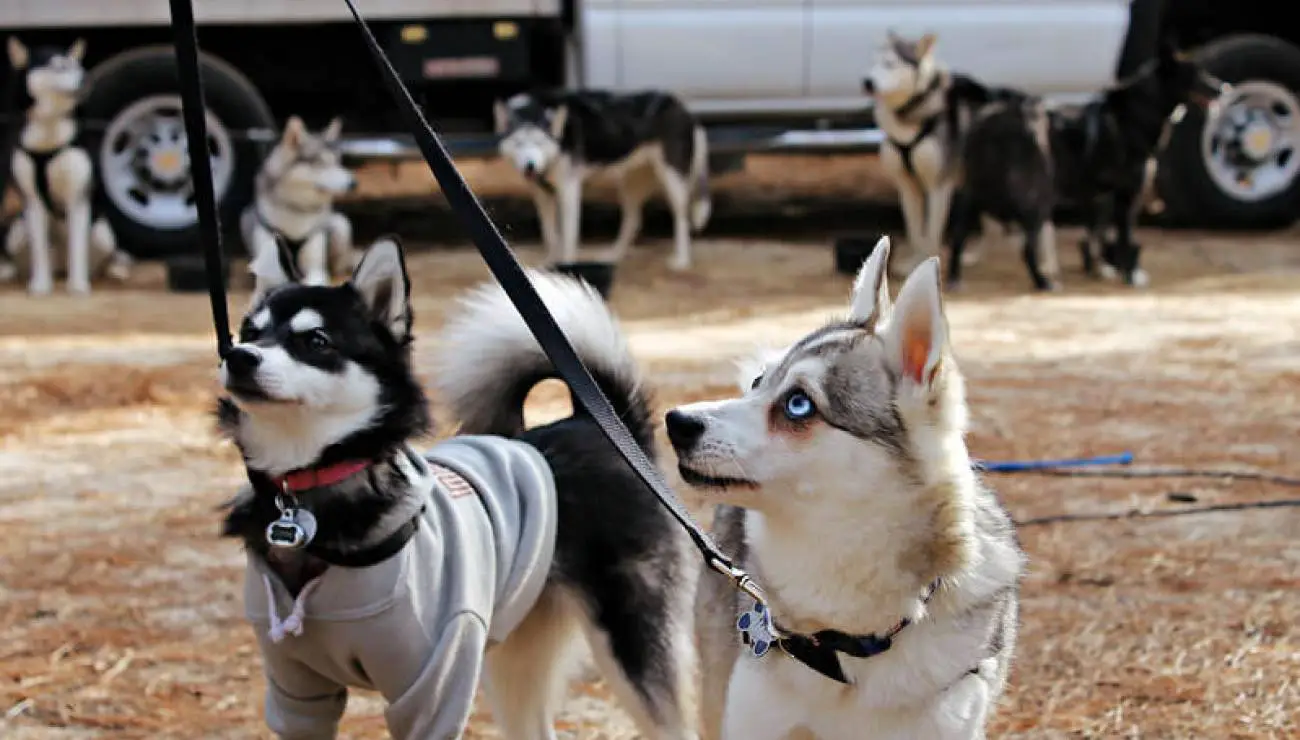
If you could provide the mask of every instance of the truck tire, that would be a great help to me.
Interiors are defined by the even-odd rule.
[[[1222,37],[1201,47],[1194,54],[1206,70],[1234,86],[1221,102],[1220,114],[1209,120],[1204,112],[1190,105],[1183,120],[1176,126],[1158,167],[1157,187],[1166,208],[1163,218],[1168,225],[1227,228],[1273,228],[1288,225],[1296,219],[1300,193],[1300,138],[1288,138],[1287,130],[1300,128],[1300,48],[1267,35],[1245,34]]]
[[[200,244],[180,108],[178,74],[172,47],[163,45],[137,48],[110,59],[94,68],[88,76],[81,110],[88,123],[84,142],[96,165],[96,206],[107,215],[124,249],[140,258],[162,258],[195,252]],[[210,55],[201,55],[200,63],[208,112],[209,146],[222,227],[235,225],[240,211],[252,200],[254,178],[268,144],[249,139],[246,132],[253,130],[268,134],[277,126],[270,109],[252,83],[234,67]]]

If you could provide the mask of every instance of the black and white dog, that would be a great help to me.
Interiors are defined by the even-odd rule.
[[[695,737],[695,655],[691,626],[693,556],[687,538],[577,403],[572,417],[525,430],[522,405],[531,387],[555,372],[503,292],[493,284],[472,294],[452,318],[443,341],[436,381],[462,432],[420,455],[410,445],[432,426],[425,398],[411,364],[412,318],[404,253],[394,240],[381,240],[367,250],[348,284],[310,287],[295,281],[270,289],[243,319],[238,342],[221,364],[221,381],[230,395],[218,402],[219,427],[239,445],[252,483],[231,504],[224,533],[242,539],[248,556],[245,604],[259,637],[267,678],[267,723],[281,737],[334,737],[350,686],[379,690],[387,702],[387,725],[395,738],[460,737],[469,718],[480,674],[484,674],[494,714],[506,738],[554,738],[553,717],[567,677],[565,654],[573,633],[583,631],[598,664],[647,738]],[[614,318],[594,289],[566,276],[529,272],[533,284],[644,449],[653,454],[650,397]]]
[[[77,40],[67,49],[44,47],[29,49],[16,37],[10,36],[6,47],[13,74],[25,74],[26,121],[18,130],[10,168],[23,203],[21,216],[10,225],[5,241],[5,260],[0,262],[0,279],[10,280],[26,274],[31,295],[50,294],[56,273],[65,273],[69,293],[88,294],[93,277],[105,276],[120,282],[129,278],[131,259],[117,247],[114,233],[106,220],[92,218],[92,198],[94,171],[90,155],[75,144],[79,126],[73,116],[78,103],[84,77],[85,40]],[[66,246],[66,253],[55,249],[56,245]]]
[[[1203,69],[1196,61],[1165,42],[1155,58],[1087,104],[1047,110],[1040,105],[1004,105],[987,107],[968,131],[964,151],[964,184],[960,212],[954,212],[948,277],[950,284],[960,280],[963,243],[975,214],[982,213],[1036,232],[1046,222],[1048,233],[1035,251],[1026,239],[1025,258],[1036,287],[1046,290],[1057,286],[1053,277],[1043,274],[1030,258],[1055,252],[1050,231],[1050,214],[1059,200],[1076,203],[1085,210],[1088,234],[1081,246],[1084,270],[1095,277],[1119,276],[1128,284],[1140,288],[1148,283],[1147,273],[1139,266],[1140,247],[1132,238],[1137,215],[1155,172],[1155,161],[1172,124],[1178,122],[1188,102],[1209,109],[1229,86]],[[1115,229],[1113,243],[1104,238],[1108,227]]]
[[[352,241],[352,226],[347,216],[335,210],[333,199],[356,188],[356,177],[342,163],[336,145],[341,133],[341,119],[334,119],[319,134],[309,131],[300,117],[290,116],[280,139],[264,161],[255,181],[255,200],[241,215],[241,233],[250,258],[250,271],[255,277],[254,302],[269,288],[288,279],[291,272],[301,272],[304,284],[327,285],[332,276],[344,276],[354,268],[357,257]],[[292,266],[281,264],[284,259],[294,262]],[[278,242],[288,247],[287,251],[279,249]]]
[[[668,264],[673,270],[685,270],[691,265],[691,235],[704,229],[711,212],[706,131],[677,97],[657,90],[626,95],[587,90],[522,93],[495,105],[496,131],[501,136],[500,151],[528,181],[537,209],[544,242],[551,262],[573,262],[578,257],[583,182],[591,175],[604,172],[617,179],[623,218],[610,255],[613,260],[621,259],[640,233],[643,205],[658,187],[663,189],[674,218],[674,253]]]

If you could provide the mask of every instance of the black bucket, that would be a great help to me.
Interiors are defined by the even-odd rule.
[[[556,272],[578,278],[586,282],[598,292],[602,298],[607,300],[612,286],[615,270],[615,264],[610,262],[584,261],[579,262],[557,263],[551,268]]]

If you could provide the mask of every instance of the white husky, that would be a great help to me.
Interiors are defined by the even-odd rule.
[[[963,437],[967,419],[963,379],[949,347],[936,258],[927,259],[909,277],[892,305],[885,285],[889,243],[882,239],[856,280],[848,319],[815,330],[746,378],[743,397],[678,407],[667,415],[668,430],[684,480],[718,495],[714,529],[719,545],[767,589],[779,639],[773,639],[764,615],[712,570],[703,575],[697,600],[697,628],[703,668],[706,737],[744,740],[797,737],[935,740],[982,738],[987,718],[1005,683],[1017,636],[1018,582],[1024,561],[1009,516],[973,471]],[[749,648],[736,635],[743,625]]]

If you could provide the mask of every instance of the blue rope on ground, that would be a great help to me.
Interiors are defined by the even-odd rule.
[[[1118,454],[1076,458],[1012,461],[975,461],[975,468],[988,472],[998,472],[1005,473],[1063,468],[1072,468],[1093,466],[1128,465],[1132,463],[1134,459],[1132,452],[1126,451]]]

